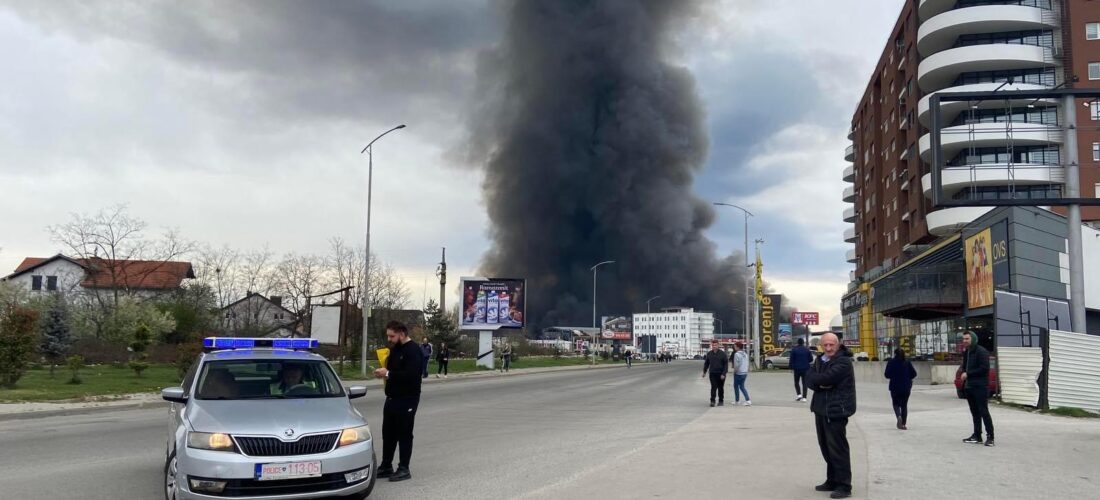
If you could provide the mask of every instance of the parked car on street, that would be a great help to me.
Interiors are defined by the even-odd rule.
[[[999,381],[997,369],[996,359],[994,356],[990,356],[990,361],[989,382],[988,387],[990,398],[999,394]],[[956,371],[954,384],[955,384],[958,399],[965,399],[966,397],[963,387],[963,381],[961,377],[963,372],[960,366]]]
[[[316,339],[208,338],[203,341],[206,350],[188,371],[180,387],[165,388],[161,396],[169,402],[169,423],[163,485],[166,500],[227,498],[292,500],[335,496],[362,500],[370,495],[375,485],[375,462],[372,433],[365,418],[353,407],[350,400],[367,395],[366,386],[345,387],[325,358],[308,351],[317,347]]]

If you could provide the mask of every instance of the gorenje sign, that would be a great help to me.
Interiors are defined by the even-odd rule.
[[[760,315],[761,345],[765,353],[771,352],[776,349],[776,342],[779,327],[778,316],[781,304],[782,296],[778,294],[762,295],[760,306]]]
[[[462,306],[460,322],[460,330],[488,331],[506,328],[519,329],[525,327],[525,279],[496,279],[473,277],[467,277],[461,279],[462,299]]]

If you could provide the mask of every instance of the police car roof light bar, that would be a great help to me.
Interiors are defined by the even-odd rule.
[[[260,338],[212,337],[208,337],[203,340],[204,349],[213,350],[267,348],[297,350],[307,350],[316,349],[319,344],[319,339],[301,338],[282,339]]]

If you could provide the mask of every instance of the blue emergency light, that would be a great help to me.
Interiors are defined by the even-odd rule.
[[[208,337],[203,339],[203,345],[206,350],[241,349],[248,349],[262,347],[279,349],[300,350],[308,350],[317,348],[319,344],[318,339],[304,338],[276,339],[266,338],[247,338],[225,337]]]

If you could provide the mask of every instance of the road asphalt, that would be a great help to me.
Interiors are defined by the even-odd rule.
[[[789,372],[753,373],[748,383],[754,406],[708,407],[707,382],[699,377],[701,362],[682,361],[667,365],[636,365],[632,368],[552,372],[514,377],[452,379],[426,385],[417,420],[412,481],[379,484],[371,498],[390,499],[436,498],[491,499],[597,498],[601,500],[648,498],[828,498],[811,490],[825,475],[807,403],[794,402]],[[992,499],[1079,498],[1100,497],[1100,422],[1035,414],[1011,408],[993,407],[998,447],[963,445],[971,421],[965,405],[949,387],[921,387],[911,397],[910,431],[895,430],[885,384],[859,384],[859,412],[849,425],[856,498],[909,499],[945,498]],[[0,421],[0,499],[162,499],[161,486],[168,418],[165,408],[145,408]],[[356,404],[380,434],[382,391],[373,390]]]

